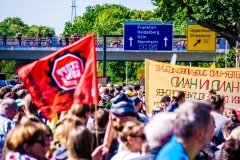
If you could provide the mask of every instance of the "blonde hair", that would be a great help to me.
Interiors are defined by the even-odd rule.
[[[92,147],[92,135],[90,131],[84,126],[79,126],[75,128],[70,132],[69,138],[67,144],[67,145],[68,150],[69,158],[74,159],[91,159]]]
[[[144,127],[143,123],[142,123],[138,121],[128,121],[123,127],[121,132],[119,132],[119,136],[122,142],[128,147],[130,147],[130,145],[127,139],[128,136],[134,136],[132,137],[136,136],[139,130]]]
[[[230,135],[231,139],[235,139],[240,140],[240,126],[237,126],[239,127],[234,128],[231,133]]]
[[[233,113],[236,117],[237,119],[237,115],[235,110],[231,108],[225,108],[223,114],[225,117],[230,118],[228,112],[230,111],[234,112]]]
[[[69,116],[76,116],[80,118],[87,118],[89,117],[86,117],[86,113],[89,113],[90,111],[90,105],[86,104],[73,104],[71,108],[68,112]]]
[[[67,146],[67,142],[69,138],[70,132],[75,128],[79,126],[84,125],[82,123],[77,117],[73,116],[74,117],[66,117],[61,120],[56,124],[55,129],[54,135],[54,139],[51,143],[50,148],[50,152],[53,153],[53,151],[57,149],[60,146]]]

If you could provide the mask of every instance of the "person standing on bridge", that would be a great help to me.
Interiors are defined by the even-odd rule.
[[[6,46],[7,36],[5,32],[4,32],[2,36],[3,42],[3,46]]]
[[[66,33],[65,36],[65,41],[67,47],[69,44],[69,39],[70,37],[68,33]]]
[[[22,33],[20,31],[17,36],[17,41],[18,39],[19,46],[21,46],[22,38]]]
[[[37,35],[38,47],[41,47],[41,38],[42,36],[40,32],[39,31]]]

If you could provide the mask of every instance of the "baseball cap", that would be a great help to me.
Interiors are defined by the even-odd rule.
[[[110,111],[110,112],[117,115],[126,116],[131,116],[135,117],[136,116],[136,112],[133,101],[129,98],[123,93],[120,93],[119,95],[115,97],[114,102],[113,100],[112,105]]]
[[[18,107],[20,107],[24,105],[24,101],[22,99],[19,99],[15,100],[15,101]]]
[[[129,91],[131,90],[127,90],[126,89],[125,94],[131,97],[134,95],[133,92]]]
[[[171,100],[169,96],[164,96],[163,98],[162,96],[161,102],[169,101],[170,103]]]
[[[131,98],[134,103],[137,104],[140,102],[142,102],[142,100],[137,96],[135,96]]]

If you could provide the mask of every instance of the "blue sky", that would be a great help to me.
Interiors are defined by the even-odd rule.
[[[26,24],[31,25],[43,25],[48,26],[54,28],[57,34],[61,33],[63,30],[65,22],[69,21],[71,18],[71,10],[72,0],[1,0],[0,7],[0,21],[2,21],[8,17],[18,17],[22,19]],[[76,7],[77,5],[76,11],[77,15],[82,15],[84,12],[86,7],[90,5],[92,6],[98,4],[110,3],[111,4],[121,4],[131,9],[146,10],[153,10],[155,7],[151,4],[151,0],[76,0]]]

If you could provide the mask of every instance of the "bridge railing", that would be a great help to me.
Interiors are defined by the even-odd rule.
[[[66,41],[64,37],[60,41],[59,37],[51,37],[53,38],[45,37],[38,38],[36,37],[22,37],[20,45],[18,39],[15,37],[8,37],[7,39],[6,46],[4,46],[3,40],[4,39],[0,38],[0,50],[57,50],[62,47],[66,46]],[[123,37],[107,37],[107,48],[113,50],[123,50],[123,46],[124,40],[123,42]],[[184,36],[174,36],[173,45],[173,50],[175,51],[179,51],[183,52],[186,51],[187,43],[187,38]],[[217,38],[216,45],[216,51],[222,50],[225,49],[225,40],[222,38]],[[95,39],[97,50],[101,50],[103,47],[103,38],[101,37]],[[71,39],[69,39],[69,44],[71,44]],[[77,38],[81,40],[81,37]]]

